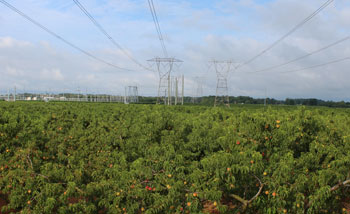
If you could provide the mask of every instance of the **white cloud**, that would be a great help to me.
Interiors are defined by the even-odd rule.
[[[0,48],[9,48],[22,47],[26,47],[31,46],[31,43],[29,42],[23,41],[19,41],[14,39],[10,37],[0,37]]]
[[[39,78],[45,80],[49,80],[60,81],[64,80],[64,79],[63,75],[60,69],[54,68],[52,69],[43,69],[40,74]]]
[[[5,76],[6,74],[13,77],[19,77],[23,76],[23,72],[19,70],[16,68],[8,66],[6,66],[5,71]]]

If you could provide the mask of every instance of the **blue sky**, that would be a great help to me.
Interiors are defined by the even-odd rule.
[[[49,88],[56,91],[74,91],[77,87],[88,88],[90,92],[103,91],[121,95],[124,87],[130,85],[139,85],[141,95],[156,95],[158,74],[142,69],[132,62],[106,38],[96,28],[71,0],[7,0],[8,2],[69,41],[105,60],[130,69],[134,72],[127,72],[110,67],[90,59],[30,23],[0,3],[0,73],[3,77],[0,81],[0,93],[16,86],[20,89],[41,91]],[[186,95],[194,95],[196,90],[195,76],[204,76],[204,95],[215,94],[216,82],[215,73],[208,69],[208,61],[214,59],[231,59],[238,62],[246,60],[261,51],[322,5],[326,0],[299,1],[295,0],[180,0],[154,0],[169,55],[182,59],[184,63],[175,75],[185,74],[186,80]],[[347,61],[330,66],[281,76],[278,71],[301,68],[325,62],[329,60],[350,56],[349,41],[334,47],[313,57],[294,63],[274,72],[252,75],[247,72],[281,63],[297,57],[340,39],[349,34],[350,20],[350,2],[345,0],[337,0],[304,26],[256,61],[238,72],[230,74],[229,83],[229,93],[234,96],[243,95],[263,98],[266,88],[268,96],[283,99],[290,97],[312,97],[336,100],[350,100],[348,93],[350,87],[346,80],[350,78],[347,68],[350,64]],[[121,44],[133,57],[146,65],[146,60],[162,54],[148,5],[147,0],[80,0],[85,7],[117,42]]]

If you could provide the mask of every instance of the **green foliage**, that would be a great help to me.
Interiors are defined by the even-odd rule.
[[[350,122],[349,111],[345,109],[273,107],[265,108],[246,108],[234,106],[233,108],[213,108],[197,106],[169,107],[154,105],[132,105],[85,103],[8,103],[2,102],[0,108],[0,195],[8,204],[1,209],[29,213],[200,213],[219,211],[223,213],[317,213],[328,212],[341,213],[344,203],[350,193],[349,188],[338,184],[350,178]],[[256,196],[246,207],[242,204]],[[261,194],[256,195],[262,185]],[[331,190],[336,184],[340,187]]]

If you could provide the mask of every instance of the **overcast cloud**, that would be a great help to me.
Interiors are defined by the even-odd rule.
[[[79,90],[91,93],[105,93],[122,94],[125,86],[138,85],[140,95],[157,95],[158,75],[154,72],[144,70],[131,61],[95,28],[87,18],[75,5],[72,0],[8,0],[8,2],[63,37],[80,47],[107,61],[132,70],[130,71],[119,70],[94,60],[78,52],[30,23],[0,3],[0,93],[5,93],[7,89],[16,86],[18,90],[34,91],[73,92]],[[154,0],[161,26],[166,38],[166,44],[169,54],[185,61],[175,75],[185,74],[186,97],[195,94],[195,77],[202,77],[204,84],[204,95],[215,95],[216,85],[215,71],[211,70],[208,61],[215,59],[243,62],[259,53],[322,5],[326,0],[310,0],[306,1],[292,0],[196,0],[188,1],[166,0]],[[268,96],[279,99],[292,98],[318,98],[328,100],[341,100],[350,101],[350,69],[350,60],[318,68],[296,72],[286,73],[280,72],[307,67],[350,56],[350,40],[317,54],[294,63],[268,72],[256,73],[248,73],[285,62],[327,45],[350,35],[350,2],[346,0],[336,0],[313,19],[271,50],[250,64],[230,74],[229,81],[229,95],[237,96],[265,97],[265,89]],[[161,49],[146,0],[113,0],[107,1],[87,0],[81,2],[107,31],[135,58],[146,65],[148,59],[162,55]]]

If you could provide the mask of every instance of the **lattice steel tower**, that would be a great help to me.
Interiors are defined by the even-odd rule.
[[[157,104],[160,104],[171,105],[172,89],[171,82],[172,84],[171,74],[174,68],[175,67],[182,63],[183,61],[173,58],[154,58],[147,61],[154,63],[159,74],[159,84],[158,91]]]
[[[228,76],[232,66],[233,62],[234,61],[229,60],[225,61],[221,61],[213,60],[211,63],[216,73],[217,77],[217,84],[215,101],[214,106],[217,106],[222,104],[228,106],[229,106],[228,86],[227,83]]]

